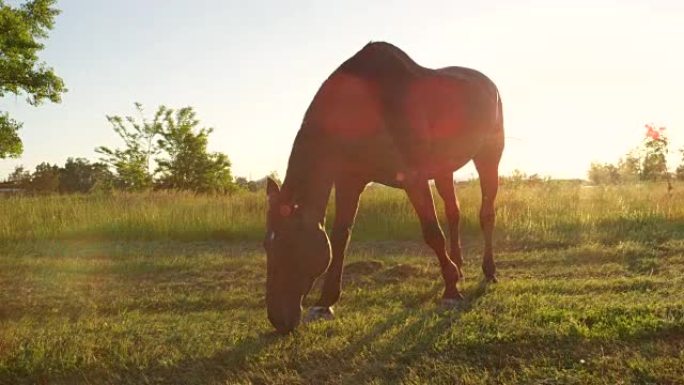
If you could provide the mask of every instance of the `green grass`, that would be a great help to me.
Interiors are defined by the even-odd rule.
[[[110,195],[14,197],[0,199],[0,247],[23,241],[68,240],[173,240],[194,241],[213,240],[236,241],[259,241],[263,237],[266,199],[263,193],[242,193],[230,196],[199,196],[177,193],[123,194]],[[570,246],[585,242],[613,243],[627,240],[659,242],[684,231],[684,226],[678,219],[684,218],[684,185],[677,185],[673,193],[668,194],[664,185],[636,185],[586,188],[575,184],[552,182],[534,186],[503,186],[498,198],[497,230],[501,247],[543,247]],[[363,195],[355,235],[356,240],[421,240],[418,222],[403,191],[371,186]],[[465,237],[479,237],[478,213],[480,198],[479,186],[475,183],[470,183],[457,189],[462,209],[462,226]],[[442,202],[437,198],[440,213]]]
[[[421,241],[417,223],[401,191],[371,188],[365,193],[346,265],[343,296],[335,320],[307,325],[287,337],[274,335],[266,318],[264,300],[265,258],[258,244],[263,232],[264,196],[249,194],[227,197],[198,197],[180,194],[0,198],[0,384],[35,383],[63,384],[154,383],[201,384],[250,383],[307,383],[620,384],[684,384],[684,186],[677,186],[671,195],[660,185],[590,188],[552,183],[534,187],[504,187],[500,195],[496,244],[500,283],[484,286],[480,269],[481,241],[476,218],[479,202],[477,185],[460,188],[467,278],[461,286],[466,297],[457,310],[446,311],[439,306],[442,283],[436,259]],[[314,302],[317,292],[306,301]]]

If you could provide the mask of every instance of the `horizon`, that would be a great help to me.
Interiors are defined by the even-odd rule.
[[[40,56],[64,80],[68,90],[61,104],[45,104],[37,108],[25,104],[23,95],[2,97],[2,109],[24,124],[19,133],[25,145],[22,158],[0,160],[0,180],[4,180],[18,164],[32,170],[41,162],[63,165],[68,157],[81,157],[97,162],[95,147],[122,145],[104,115],[135,115],[133,102],[141,102],[150,116],[162,104],[174,109],[192,105],[202,125],[216,129],[209,139],[209,149],[226,153],[232,162],[232,176],[256,180],[273,171],[284,177],[291,146],[304,113],[319,86],[336,67],[370,41],[388,41],[398,46],[423,66],[434,68],[455,65],[477,68],[495,81],[502,95],[507,143],[501,166],[501,175],[510,175],[514,170],[560,179],[585,179],[591,162],[614,162],[643,141],[646,123],[667,127],[670,140],[669,166],[672,170],[681,160],[678,150],[684,146],[684,114],[677,102],[684,79],[678,72],[684,65],[684,56],[673,48],[684,39],[684,26],[677,22],[684,16],[684,5],[673,2],[558,1],[553,5],[534,1],[511,4],[501,0],[472,4],[436,1],[390,7],[354,1],[340,5],[305,4],[297,7],[267,2],[249,3],[206,1],[195,5],[180,1],[95,3],[77,0],[57,2],[61,12]],[[454,174],[460,180],[475,176],[470,164]]]

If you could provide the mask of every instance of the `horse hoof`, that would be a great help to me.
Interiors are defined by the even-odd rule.
[[[312,306],[309,310],[303,321],[304,323],[308,323],[320,320],[332,320],[334,317],[334,313],[332,307],[316,306]]]
[[[455,308],[461,303],[462,299],[461,297],[457,297],[455,298],[443,298],[441,301],[441,308],[449,310]]]

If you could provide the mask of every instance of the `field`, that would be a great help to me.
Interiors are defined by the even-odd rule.
[[[346,264],[343,294],[333,321],[310,323],[288,336],[276,336],[266,318],[264,301],[265,257],[260,245],[265,207],[263,192],[214,197],[164,193],[0,198],[0,384],[121,384],[233,384],[361,383],[554,384],[684,384],[684,185],[676,185],[670,194],[662,184],[601,187],[585,187],[570,183],[548,182],[533,186],[503,185],[498,201],[496,251],[500,283],[484,285],[480,267],[481,238],[478,224],[479,188],[473,183],[458,187],[463,213],[462,231],[466,263],[465,299],[457,310],[444,310],[439,305],[442,283],[436,259],[422,242],[417,222],[402,191],[372,187],[364,195]],[[306,302],[314,302],[317,291]]]

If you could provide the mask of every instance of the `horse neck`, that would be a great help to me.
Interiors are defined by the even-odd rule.
[[[282,189],[284,199],[298,206],[297,210],[301,212],[305,222],[312,224],[320,224],[324,222],[326,209],[332,186],[331,172],[326,167],[327,162],[324,157],[325,152],[321,148],[321,143],[317,141],[309,134],[300,130],[294,143]]]

